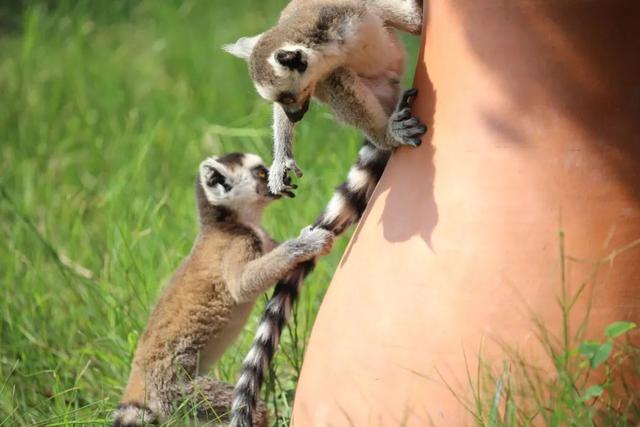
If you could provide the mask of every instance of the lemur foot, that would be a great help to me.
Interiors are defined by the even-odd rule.
[[[295,197],[293,190],[297,189],[297,185],[291,183],[290,172],[294,172],[297,177],[301,177],[303,174],[293,158],[286,158],[280,161],[274,160],[269,172],[268,185],[271,192],[276,195],[285,195],[292,198]]]
[[[418,92],[416,88],[405,90],[395,112],[391,116],[389,120],[389,133],[398,145],[408,145],[418,147],[421,143],[420,136],[427,132],[427,127],[416,117],[411,114],[410,104],[412,99],[416,97]]]
[[[308,226],[301,230],[300,235],[295,239],[290,241],[292,253],[298,258],[306,260],[319,256],[325,255],[329,253],[333,245],[335,237],[331,231],[318,227]]]

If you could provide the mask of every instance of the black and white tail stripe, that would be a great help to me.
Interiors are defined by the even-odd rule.
[[[260,389],[266,372],[276,351],[283,328],[288,319],[303,280],[314,268],[316,261],[312,260],[300,264],[276,285],[273,295],[268,302],[250,350],[243,362],[241,374],[235,387],[230,427],[252,427],[252,415],[258,401]],[[339,186],[322,214],[313,225],[333,232],[337,236],[360,219],[389,159],[390,151],[380,150],[366,139],[359,152],[357,162],[352,167],[345,182]]]

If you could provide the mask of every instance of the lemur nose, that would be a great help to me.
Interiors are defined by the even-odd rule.
[[[282,92],[278,98],[278,101],[283,104],[288,105],[296,103],[296,99],[292,92]]]

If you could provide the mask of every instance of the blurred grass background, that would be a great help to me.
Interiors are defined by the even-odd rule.
[[[206,156],[233,151],[254,151],[270,162],[270,107],[256,95],[243,62],[221,51],[221,45],[266,29],[275,19],[285,0],[145,1],[124,0],[66,1],[2,1],[0,10],[0,425],[106,425],[127,378],[135,344],[161,287],[190,249],[197,232],[193,188],[198,163]],[[268,211],[263,224],[279,241],[296,235],[301,228],[314,220],[355,159],[360,138],[355,131],[336,125],[328,111],[316,105],[297,129],[297,159],[305,174],[296,199],[274,204]],[[318,307],[347,240],[343,237],[307,281],[290,328],[286,333],[272,374],[264,391],[275,424],[286,425],[307,338]],[[233,383],[263,306],[260,301],[244,333],[211,374]],[[410,52],[407,68],[412,72],[419,41],[407,39]]]

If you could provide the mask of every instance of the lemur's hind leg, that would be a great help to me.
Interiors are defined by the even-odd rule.
[[[233,386],[206,376],[199,376],[189,383],[185,389],[185,393],[189,398],[197,411],[198,419],[205,420],[214,423],[214,425],[227,425],[229,422],[231,409],[233,398]],[[253,417],[254,426],[261,427],[268,427],[267,409],[263,402],[259,401]]]
[[[386,24],[403,31],[416,35],[421,35],[423,20],[423,0],[374,0],[374,2],[381,11],[382,17]]]

